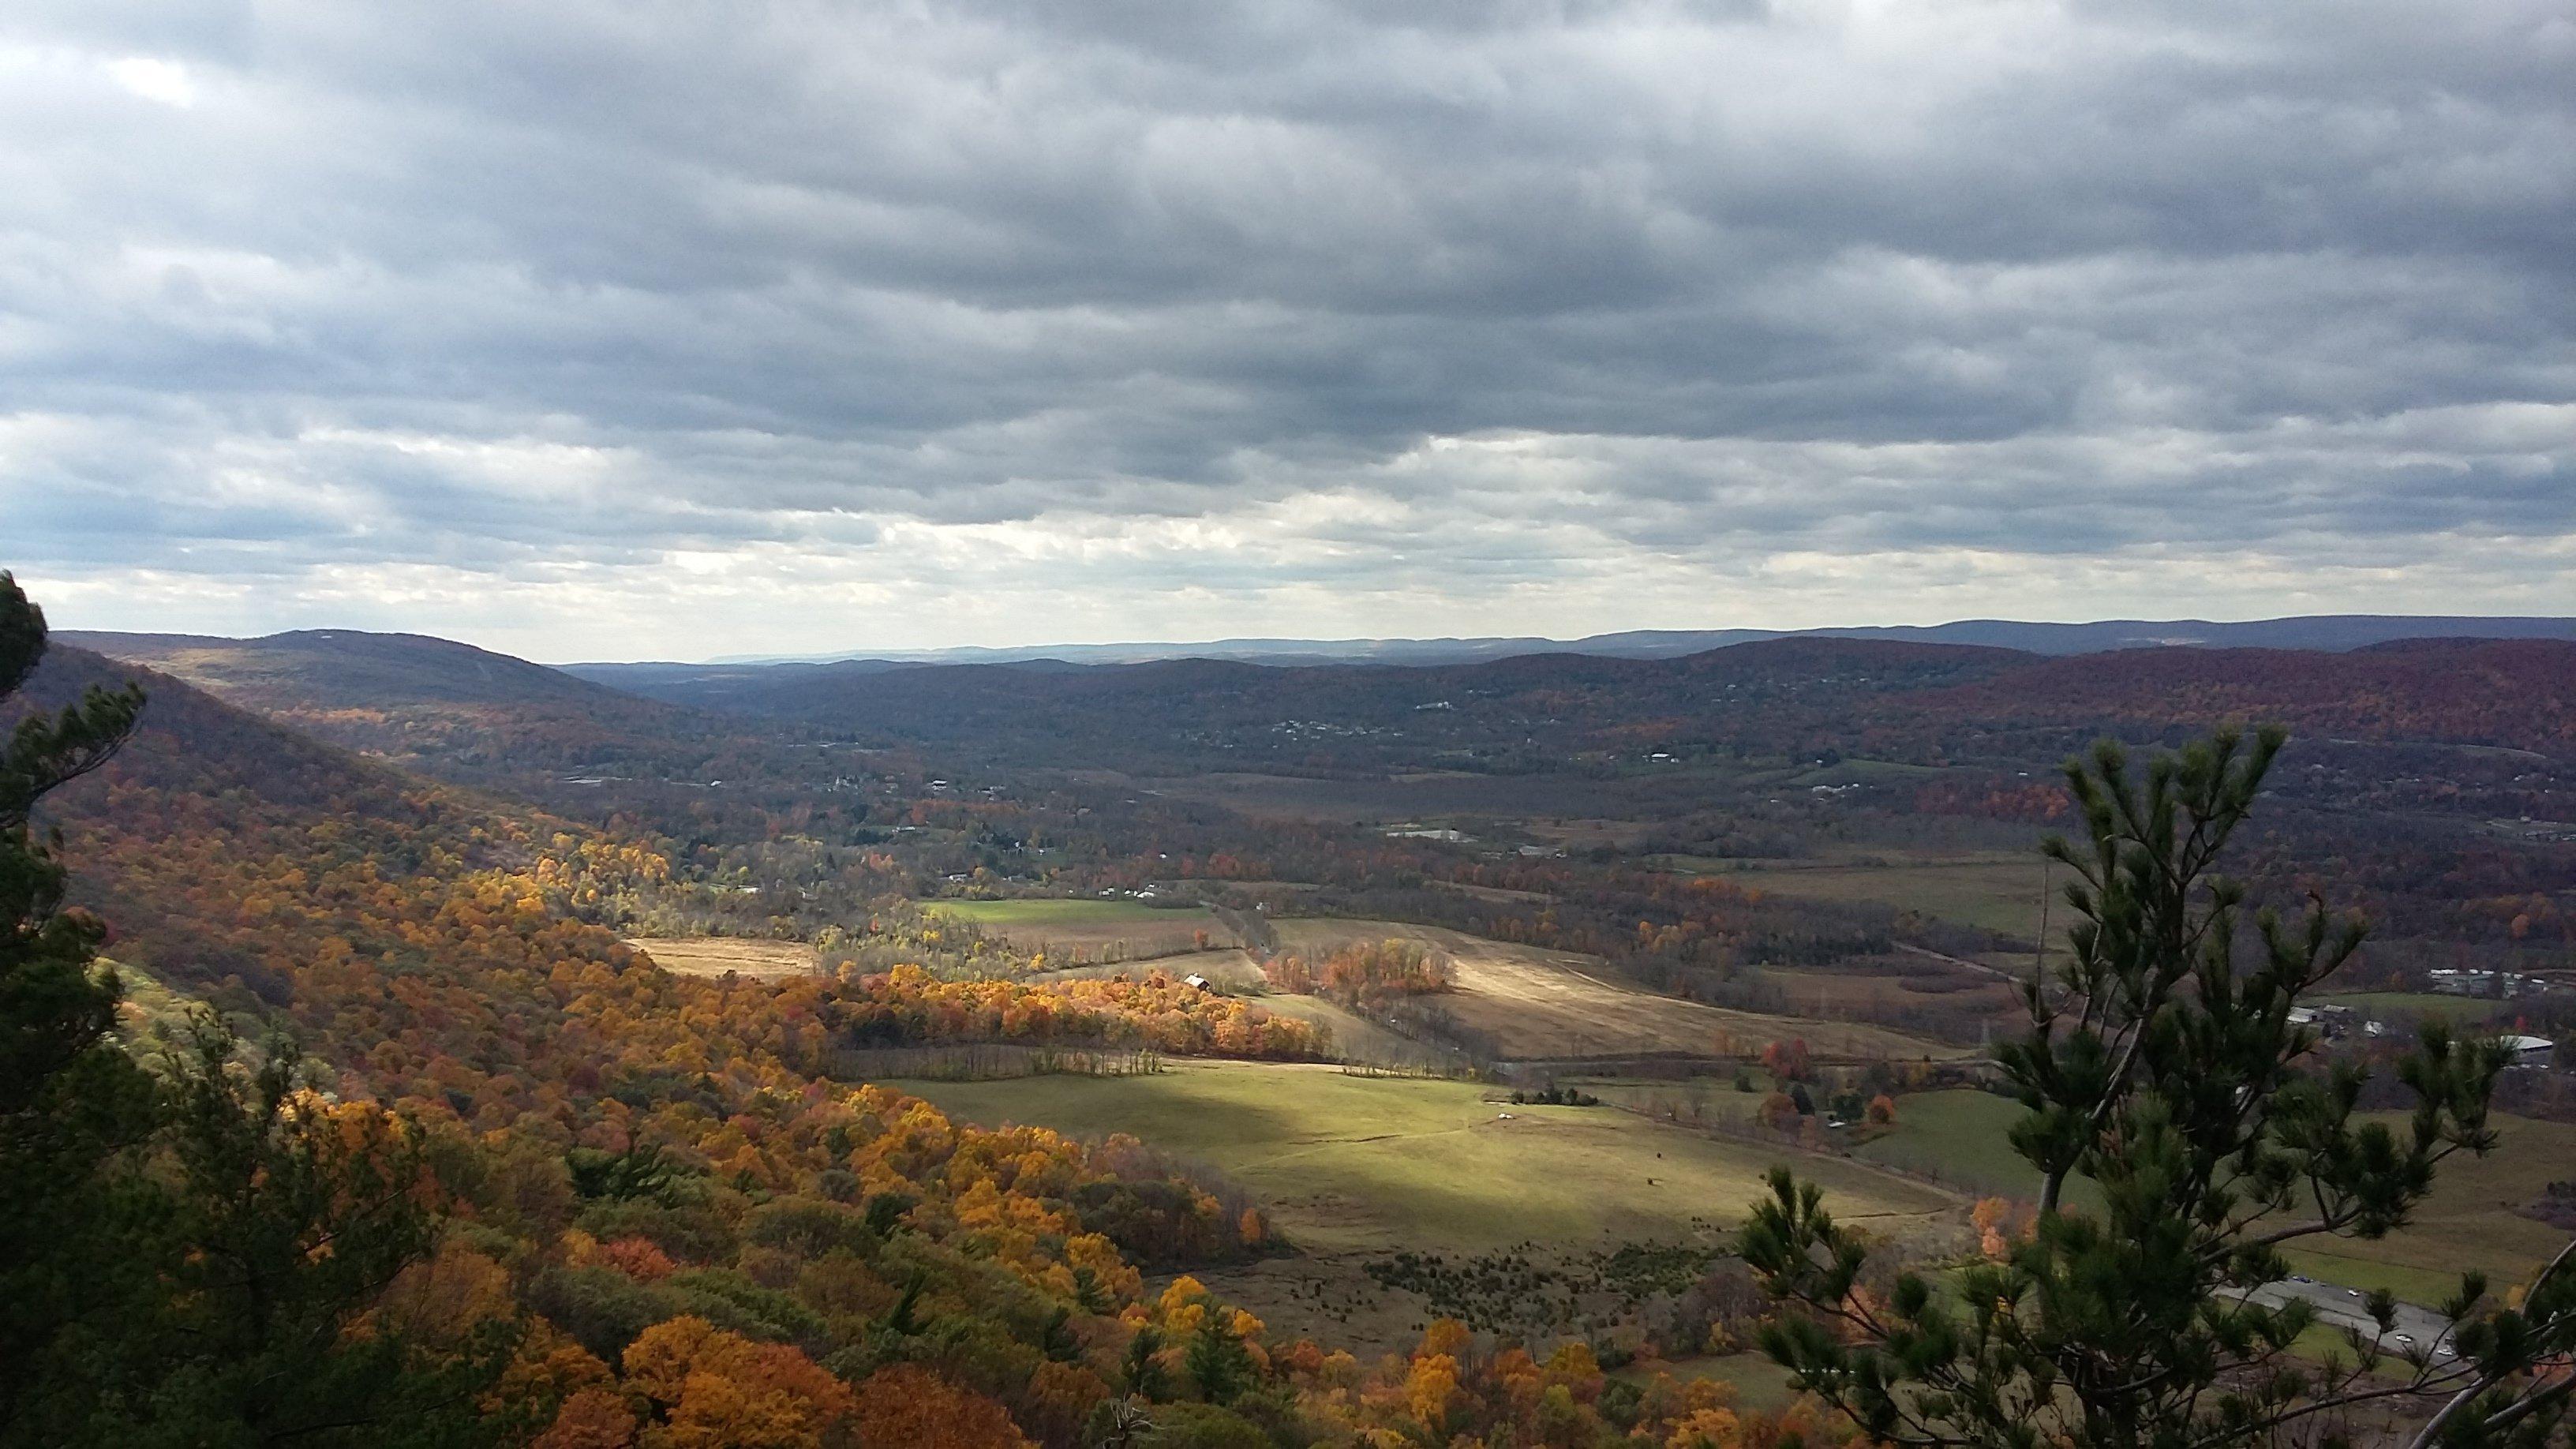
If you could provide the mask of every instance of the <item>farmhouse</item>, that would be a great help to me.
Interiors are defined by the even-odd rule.
[[[1206,976],[1198,974],[1192,974],[1184,977],[1184,984],[1196,990],[1204,992],[1212,989],[1212,984]]]

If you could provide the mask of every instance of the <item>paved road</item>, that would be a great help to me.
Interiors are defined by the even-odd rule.
[[[2380,1337],[2378,1326],[2368,1313],[2364,1295],[2353,1289],[2294,1277],[2263,1286],[2248,1295],[2257,1302],[2275,1306],[2301,1298],[2313,1305],[2318,1319],[2329,1326],[2356,1329],[2367,1337]],[[2396,1305],[2392,1329],[2380,1340],[2384,1351],[2404,1354],[2430,1345],[2437,1359],[2445,1359],[2451,1322],[2434,1311],[2400,1301]]]

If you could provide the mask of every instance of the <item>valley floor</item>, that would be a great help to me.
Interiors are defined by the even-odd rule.
[[[1479,1084],[1432,1079],[1352,1076],[1324,1066],[1185,1061],[1158,1075],[1117,1078],[1057,1076],[970,1083],[894,1082],[965,1121],[1043,1125],[1087,1138],[1123,1132],[1209,1165],[1268,1209],[1297,1254],[1219,1273],[1212,1282],[1284,1332],[1391,1350],[1425,1318],[1419,1305],[1370,1283],[1363,1265],[1400,1250],[1464,1257],[1528,1246],[1530,1257],[1560,1260],[1629,1243],[1712,1242],[1741,1218],[1774,1161],[1787,1161],[1825,1186],[1839,1215],[1898,1235],[1952,1213],[1962,1201],[1946,1191],[1859,1163],[1703,1136],[1611,1107],[1515,1107]]]

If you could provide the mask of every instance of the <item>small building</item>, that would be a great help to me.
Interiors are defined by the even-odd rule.
[[[1184,984],[1192,988],[1203,992],[1212,990],[1212,984],[1208,978],[1199,974],[1192,974],[1184,977]]]
[[[2337,1039],[2348,1035],[2360,1022],[2359,1012],[2353,1007],[2329,1004],[2312,1007],[2291,1007],[2285,1015],[2289,1024],[2313,1027],[2322,1038]]]
[[[2551,1039],[2524,1034],[2507,1034],[2498,1039],[2508,1053],[2508,1065],[2520,1067],[2547,1067],[2552,1065],[2557,1045]]]

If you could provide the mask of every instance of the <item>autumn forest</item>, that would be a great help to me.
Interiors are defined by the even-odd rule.
[[[2426,1083],[2417,1043],[2497,1032],[2548,1044],[2576,1026],[2576,645],[2448,641],[2329,653],[2176,649],[2045,659],[1988,648],[1781,639],[1662,662],[1562,656],[1449,666],[933,666],[593,679],[406,635],[59,636],[6,584],[6,826],[9,1216],[0,1438],[11,1444],[680,1446],[1625,1445],[1725,1449],[1911,1441],[1849,1356],[1922,1308],[1922,1270],[1954,1297],[2052,1242],[2055,1188],[2021,1180],[2003,1124],[2055,1100],[2002,1043],[2031,1023],[2022,978],[2087,960],[2080,850],[2045,863],[2038,844],[2093,818],[2059,762],[2110,736],[2146,755],[2246,719],[2288,730],[2226,859],[2259,903],[2365,912],[2370,943],[2297,991],[2327,1012],[2287,1060],[2350,1099],[2297,1129],[2334,1144]],[[2473,1160],[2488,1107],[2554,1142],[2576,1103],[2559,1049],[2519,1070],[2457,1068],[2433,1132]],[[1858,1195],[1871,1267],[1817,1288],[1781,1255],[1831,1265],[1850,1231],[1758,1202],[1775,1165]],[[2506,1239],[2406,1263],[2504,1275],[2533,1267],[2549,1190],[2513,1188]],[[1511,1177],[1604,1172],[1582,1234],[1541,1240]],[[2317,1256],[2298,1275],[2434,1307],[2439,1293]],[[2118,1204],[2121,1168],[2094,1148],[2069,1201]],[[2549,1350],[2497,1375],[2482,1393],[2565,1373]],[[2389,1231],[2328,1202],[2328,1237]]]

